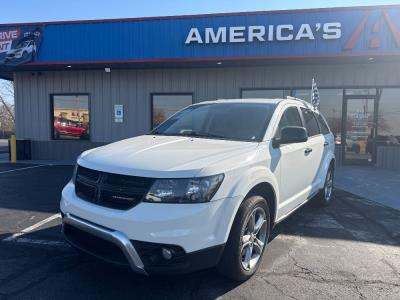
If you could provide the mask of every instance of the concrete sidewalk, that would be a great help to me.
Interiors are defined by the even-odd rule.
[[[335,186],[340,189],[365,198],[393,208],[400,210],[400,172],[391,170],[379,169],[368,166],[342,166],[337,168],[335,182]]]

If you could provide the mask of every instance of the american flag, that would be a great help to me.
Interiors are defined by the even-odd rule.
[[[319,106],[320,102],[320,98],[318,88],[315,80],[313,77],[312,82],[311,100],[311,104],[317,109]]]

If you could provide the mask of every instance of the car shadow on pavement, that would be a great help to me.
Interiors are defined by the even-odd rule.
[[[312,200],[288,218],[276,226],[271,237],[272,239],[279,234],[296,235],[325,239],[351,240],[384,245],[400,245],[400,211],[391,208],[341,190],[336,189],[333,198],[332,203],[327,207],[322,208],[316,206]]]

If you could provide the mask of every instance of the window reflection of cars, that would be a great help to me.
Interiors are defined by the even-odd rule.
[[[18,46],[15,47],[15,48],[8,51],[6,56],[6,60],[18,59],[22,58],[25,59],[30,55],[34,54],[36,51],[36,46],[34,40],[26,40],[16,45]]]
[[[88,133],[88,129],[82,122],[74,121],[58,117],[54,117],[54,138],[57,139],[62,135],[71,137],[84,138],[86,137]]]

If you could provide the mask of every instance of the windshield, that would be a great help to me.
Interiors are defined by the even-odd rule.
[[[152,131],[151,134],[158,135],[185,136],[189,136],[207,138],[246,141],[257,142],[261,141],[275,108],[275,104],[259,103],[214,103],[212,104],[201,104],[191,106],[179,112],[164,122]]]

